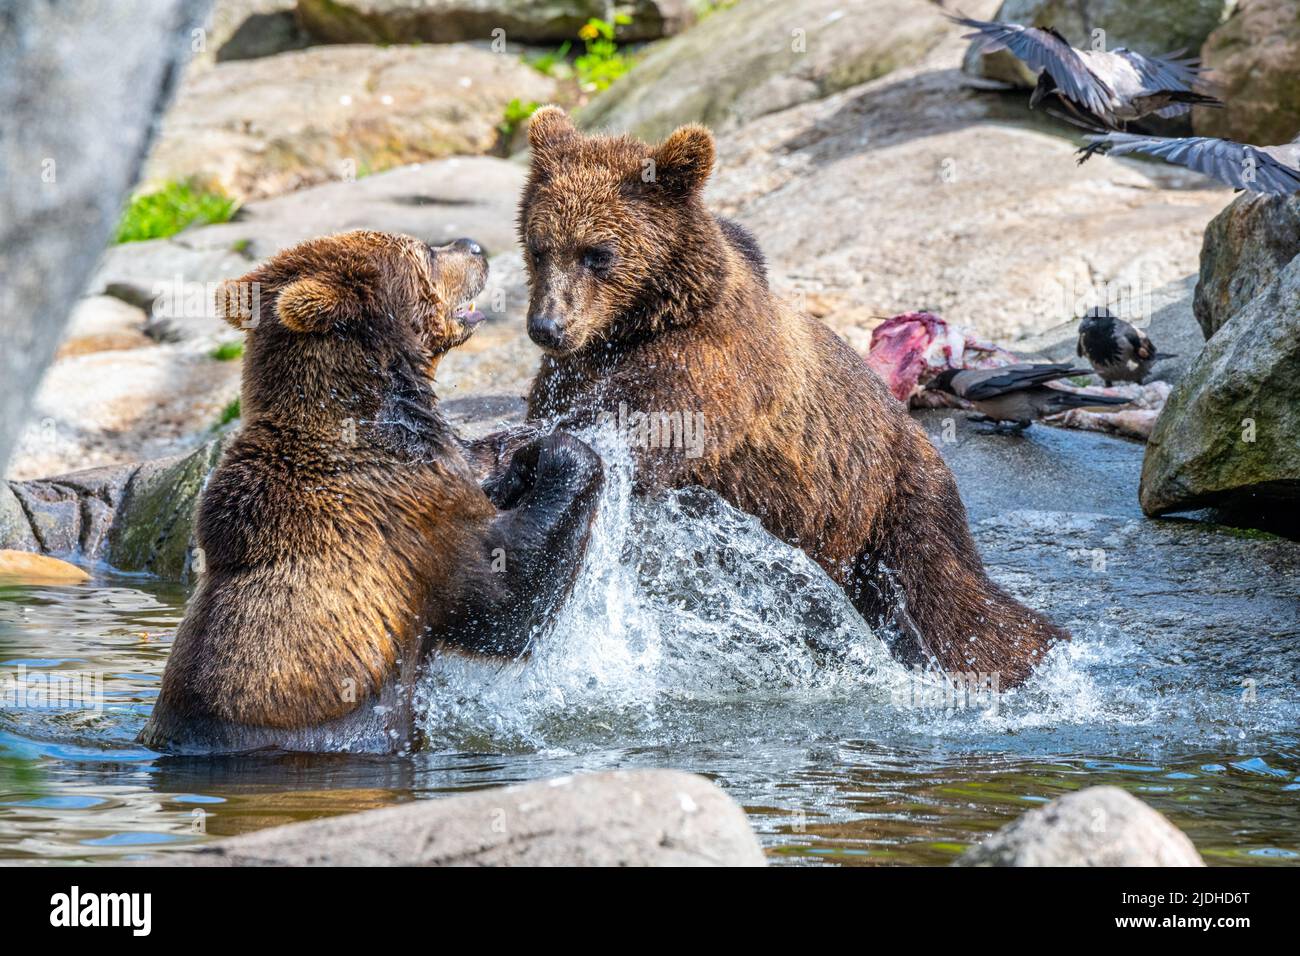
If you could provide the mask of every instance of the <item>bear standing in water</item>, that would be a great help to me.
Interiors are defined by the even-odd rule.
[[[924,433],[858,354],[818,320],[796,313],[770,293],[758,245],[741,227],[707,212],[700,195],[714,164],[713,136],[700,125],[682,127],[655,148],[628,137],[584,136],[556,107],[546,107],[531,120],[532,166],[520,207],[519,228],[530,279],[529,335],[545,352],[530,392],[528,418],[535,423],[580,428],[630,411],[670,422],[701,421],[704,441],[694,454],[671,439],[635,449],[641,490],[702,485],[760,519],[769,532],[808,552],[847,593],[868,622],[886,627],[895,655],[908,664],[935,660],[949,672],[997,673],[1003,687],[1023,682],[1053,643],[1069,635],[995,586],[983,571],[953,476]]]
[[[597,455],[573,437],[556,435],[524,445],[484,491],[475,483],[463,447],[437,410],[432,377],[441,356],[467,339],[482,315],[460,306],[481,291],[488,270],[480,248],[467,239],[434,249],[413,238],[357,231],[302,243],[241,279],[222,285],[218,306],[230,323],[247,331],[242,387],[243,423],[203,492],[196,524],[201,576],[171,650],[157,704],[140,740],[148,746],[173,751],[230,752],[258,749],[394,751],[411,746],[411,692],[425,655],[432,649],[502,657],[518,657],[537,638],[571,588],[590,528],[603,475]]]

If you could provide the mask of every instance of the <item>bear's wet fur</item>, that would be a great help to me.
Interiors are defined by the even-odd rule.
[[[757,243],[740,226],[709,214],[700,196],[714,163],[714,139],[705,127],[688,124],[654,147],[625,136],[585,136],[554,106],[536,112],[530,126],[531,172],[520,204],[519,229],[530,279],[529,334],[545,353],[529,396],[530,422],[580,428],[610,418],[621,408],[652,415],[703,415],[705,453],[693,457],[677,446],[636,448],[641,490],[702,485],[760,519],[770,533],[805,550],[842,586],[867,621],[882,627],[897,657],[909,664],[937,663],[950,672],[996,674],[1003,687],[1023,682],[1053,643],[1070,635],[993,584],[984,571],[953,476],[927,436],[859,355],[823,324],[792,309],[769,292]]]
[[[202,495],[196,525],[198,583],[172,647],[157,704],[140,739],[158,750],[231,753],[256,749],[394,751],[411,746],[413,681],[430,650],[513,657],[527,651],[570,588],[587,537],[603,475],[597,455],[565,434],[524,446],[486,492],[476,483],[459,440],[437,409],[432,377],[441,356],[471,335],[477,314],[456,307],[481,290],[488,270],[477,245],[464,239],[435,249],[414,238],[371,232],[353,232],[302,243],[219,290],[218,309],[247,334],[242,385],[242,428],[230,440]]]

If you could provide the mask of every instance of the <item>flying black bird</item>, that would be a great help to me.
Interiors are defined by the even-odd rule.
[[[1148,336],[1129,323],[1113,316],[1106,308],[1090,308],[1080,323],[1076,354],[1086,358],[1108,387],[1115,381],[1142,383],[1155,362],[1176,357],[1172,354],[1158,352]]]
[[[1057,30],[949,16],[952,21],[976,30],[965,36],[981,43],[983,51],[1006,49],[1039,74],[1030,102],[1031,109],[1054,93],[1070,118],[1089,126],[1121,130],[1126,123],[1153,114],[1168,118],[1187,112],[1192,105],[1222,107],[1222,101],[1195,88],[1203,83],[1197,59],[1180,58],[1183,50],[1161,56],[1146,56],[1121,47],[1110,51],[1076,50]]]
[[[1120,155],[1136,152],[1154,156],[1208,175],[1235,188],[1276,195],[1287,195],[1300,190],[1300,142],[1279,146],[1256,146],[1223,139],[1206,137],[1158,137],[1112,132],[1106,134],[1087,137],[1088,145],[1079,150],[1081,164],[1096,153]]]
[[[965,400],[985,419],[996,423],[1011,422],[1021,429],[1027,428],[1035,420],[1075,408],[1089,408],[1129,404],[1127,399],[1103,395],[1088,395],[1048,386],[1047,382],[1073,375],[1087,374],[1087,370],[1073,367],[1069,364],[1014,364],[995,368],[963,370],[951,368],[939,374],[926,387],[955,395]]]

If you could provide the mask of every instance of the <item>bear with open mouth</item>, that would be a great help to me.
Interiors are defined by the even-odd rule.
[[[483,251],[470,239],[435,248],[411,237],[359,231],[303,242],[219,289],[218,308],[229,323],[247,332],[241,399],[243,421],[203,492],[196,523],[198,583],[172,647],[156,706],[140,738],[149,747],[174,752],[241,752],[255,749],[397,751],[413,746],[412,694],[423,663],[432,650],[507,658],[523,655],[544,631],[572,586],[590,530],[604,473],[598,456],[581,441],[561,433],[527,443],[483,488],[476,483],[466,450],[437,408],[432,379],[441,356],[467,339],[482,318],[470,302],[487,280]]]
[[[740,225],[709,213],[701,196],[714,164],[715,144],[707,128],[688,124],[654,147],[627,136],[584,135],[557,106],[536,111],[530,122],[531,170],[519,209],[519,230],[530,282],[528,334],[544,353],[528,399],[528,419],[539,427],[583,428],[625,416],[669,425],[631,435],[640,490],[702,486],[758,518],[771,534],[808,552],[847,593],[866,621],[877,625],[903,662],[995,677],[1003,687],[1023,682],[1052,645],[1069,634],[1003,591],[985,574],[953,475],[924,432],[857,353],[823,323],[794,309],[770,292],[760,247]],[[698,423],[703,439],[689,444],[677,440],[687,422]]]

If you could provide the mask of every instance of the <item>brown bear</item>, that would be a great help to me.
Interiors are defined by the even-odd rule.
[[[512,658],[527,651],[571,587],[588,534],[604,472],[595,453],[573,437],[558,434],[525,445],[485,490],[475,483],[463,447],[437,408],[432,383],[439,358],[467,338],[483,315],[459,306],[481,291],[488,270],[480,247],[466,239],[433,249],[417,239],[372,232],[355,232],[304,242],[218,290],[219,309],[232,324],[247,330],[242,386],[243,421],[201,496],[196,528],[200,578],[171,650],[157,704],[141,736],[143,744],[169,751],[235,752],[254,749],[394,751],[411,746],[413,681],[432,648]]]
[[[654,148],[626,136],[588,136],[577,131],[562,110],[547,106],[530,121],[531,170],[520,205],[519,230],[530,281],[528,334],[545,352],[528,399],[529,421],[573,428],[638,415],[663,427],[640,430],[637,482],[641,490],[703,486],[760,519],[770,533],[805,550],[845,589],[864,618],[882,628],[897,657],[910,664],[937,663],[951,672],[997,674],[1003,687],[1022,683],[1053,642],[1069,635],[992,584],[982,567],[954,478],[924,432],[855,351],[819,321],[796,312],[770,292],[759,246],[739,225],[708,213],[700,195],[714,165],[714,142],[707,128],[685,125]],[[700,421],[705,439],[696,453],[677,440],[679,422]]]

